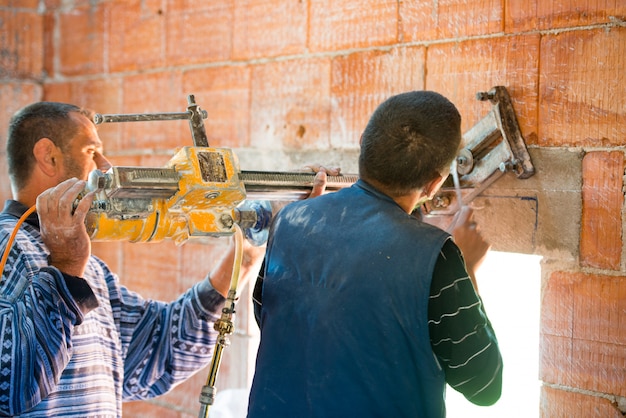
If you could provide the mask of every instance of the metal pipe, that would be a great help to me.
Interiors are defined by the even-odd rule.
[[[314,183],[315,173],[305,172],[275,172],[253,171],[243,171],[239,173],[239,179],[244,183],[247,199],[252,200],[291,201],[300,200],[306,198],[310,193]],[[331,192],[350,186],[355,183],[358,179],[357,175],[348,174],[335,176],[327,175],[326,191]]]

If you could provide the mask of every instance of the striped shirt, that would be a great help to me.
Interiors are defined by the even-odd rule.
[[[39,235],[38,219],[35,213],[22,225],[11,248],[0,282],[0,415],[27,417],[121,417],[122,401],[146,399],[163,394],[210,362],[216,337],[213,326],[225,299],[212,288],[207,278],[170,303],[148,300],[124,287],[103,261],[94,256],[90,258],[83,278],[68,276],[47,264],[48,252]],[[0,217],[0,247],[3,253],[18,218],[27,208],[15,201],[8,201]]]
[[[495,334],[481,301],[467,273],[461,253],[452,240],[448,240],[443,246],[434,270],[431,285],[428,310],[431,345],[436,356],[446,375],[446,382],[453,388],[461,393],[471,402],[478,405],[491,405],[500,398],[502,379],[502,360]]]

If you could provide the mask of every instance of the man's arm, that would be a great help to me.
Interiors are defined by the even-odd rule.
[[[456,390],[460,392],[471,402],[478,405],[491,405],[500,398],[502,383],[502,360],[495,334],[482,303],[466,270],[465,264],[459,248],[449,239],[444,245],[434,271],[429,302],[429,328],[432,348],[445,372],[447,383]]]
[[[75,301],[70,289],[71,285],[58,269],[47,266],[46,253],[38,250],[40,246],[37,239],[38,232],[27,224],[18,235],[11,248],[2,248],[12,254],[3,274],[7,279],[0,282],[0,320],[4,324],[0,342],[2,349],[0,368],[7,373],[0,374],[0,412],[8,416],[19,415],[34,407],[46,397],[54,388],[71,357],[71,337],[75,326],[83,321],[84,315],[93,306],[90,302],[85,305]],[[7,217],[1,221],[0,242],[5,242],[15,222]],[[89,301],[94,303],[95,297],[90,293]]]

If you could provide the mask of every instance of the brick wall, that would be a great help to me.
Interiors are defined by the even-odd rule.
[[[374,107],[390,94],[412,89],[434,89],[446,95],[460,107],[466,131],[485,114],[485,106],[474,99],[475,93],[499,84],[508,87],[525,140],[532,149],[575,150],[581,152],[581,218],[560,228],[577,229],[573,260],[560,259],[558,232],[552,238],[553,251],[544,257],[540,360],[540,377],[544,384],[539,409],[544,417],[621,416],[619,409],[626,411],[626,266],[624,238],[624,144],[626,140],[626,5],[625,1],[453,0],[436,2],[383,0],[215,1],[159,0],[5,0],[0,3],[0,166],[6,167],[5,144],[9,116],[23,105],[40,99],[73,102],[103,113],[176,112],[184,110],[188,93],[210,114],[206,124],[210,145],[231,147],[251,158],[244,163],[289,170],[311,155],[336,156],[355,151],[361,130]],[[96,244],[94,251],[108,261],[126,284],[148,296],[169,300],[208,271],[207,254],[217,258],[230,242],[227,238],[178,246],[168,242],[142,245],[123,243]],[[187,122],[156,122],[149,124],[110,124],[99,128],[108,155],[114,164],[159,166],[167,162],[176,146],[191,145]],[[202,373],[158,401],[126,404],[125,416],[194,417],[197,413],[197,397],[207,375]],[[245,387],[255,344],[243,334],[228,347],[217,384],[222,387]],[[244,334],[255,334],[244,302],[236,326]],[[537,211],[551,211],[551,188],[546,188]],[[0,199],[11,196],[6,172],[0,173]]]

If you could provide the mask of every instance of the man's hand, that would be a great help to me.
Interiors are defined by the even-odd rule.
[[[91,243],[85,227],[85,217],[91,206],[94,197],[92,192],[85,195],[74,209],[74,203],[86,185],[85,181],[74,178],[65,181],[53,188],[46,190],[37,197],[36,205],[40,223],[40,228],[42,239],[50,252],[49,263],[63,272],[72,276],[82,277],[91,253]]]
[[[473,219],[473,210],[467,206],[463,206],[457,213],[447,231],[452,234],[455,242],[463,254],[468,272],[476,289],[478,289],[476,280],[475,273],[484,260],[491,246],[484,238],[480,232],[479,227]]]
[[[238,284],[238,289],[242,288],[251,280],[255,279],[258,274],[260,268],[265,254],[265,245],[256,247],[251,244],[244,238],[243,251],[243,257]],[[222,295],[226,296],[230,287],[231,274],[235,249],[233,244],[230,249],[210,275],[210,280],[213,287]],[[327,180],[327,174],[332,175],[340,175],[340,168],[330,168],[317,164],[305,165],[305,170],[310,170],[316,173],[312,190],[308,198],[313,198],[322,195],[325,191]],[[271,204],[273,217],[282,207],[291,202],[285,201],[272,201]]]
[[[322,195],[325,191],[327,180],[327,175],[331,175],[335,176],[340,174],[340,168],[336,167],[325,167],[321,165],[317,164],[306,165],[305,167],[311,170],[316,173],[314,180],[313,189],[308,198],[316,197]]]

